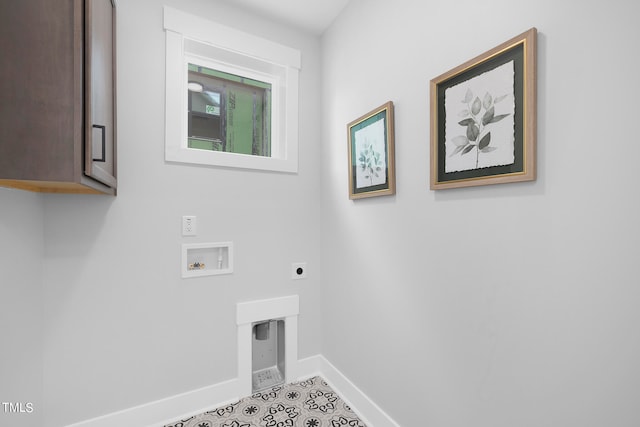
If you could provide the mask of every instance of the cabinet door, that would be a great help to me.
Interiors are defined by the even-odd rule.
[[[113,188],[117,187],[116,174],[116,130],[115,95],[115,6],[111,0],[85,0],[85,155],[85,174]]]

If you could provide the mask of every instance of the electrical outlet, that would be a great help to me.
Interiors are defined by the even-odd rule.
[[[195,236],[196,234],[196,216],[183,216],[182,219],[182,235],[185,236]]]
[[[307,266],[306,262],[300,262],[298,263],[292,263],[292,279],[294,280],[307,278]]]

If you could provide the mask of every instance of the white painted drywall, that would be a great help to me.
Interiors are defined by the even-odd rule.
[[[637,77],[640,3],[627,1],[527,1],[517,0],[437,2],[353,0],[322,38],[323,70],[322,233],[324,336],[323,355],[403,426],[470,426],[483,427],[550,426],[565,427],[634,426],[640,424],[637,406],[640,387],[640,280],[637,274],[640,208],[637,172],[640,152],[636,130],[640,85]],[[538,74],[538,178],[536,182],[434,192],[429,190],[429,80],[534,26],[539,29]],[[397,196],[354,201],[348,200],[346,123],[389,100],[395,103]]]
[[[19,427],[29,427],[41,425],[43,417],[42,398],[43,369],[42,364],[42,341],[43,337],[42,320],[42,290],[43,224],[42,201],[39,195],[11,189],[0,188],[0,425],[9,425]]]
[[[118,0],[117,25],[118,61],[118,194],[116,198],[73,195],[46,195],[44,200],[45,242],[44,267],[44,351],[46,426],[61,426],[236,378],[237,370],[235,307],[237,302],[296,294],[300,295],[299,348],[302,358],[320,353],[321,333],[319,296],[320,222],[319,191],[320,183],[320,71],[318,38],[294,31],[240,11],[223,2],[207,0]],[[162,12],[164,4],[303,51],[300,78],[300,118],[299,174],[289,174],[165,163],[164,154],[165,36],[162,23]],[[232,241],[234,245],[235,267],[232,275],[184,279],[180,277],[181,243]],[[304,281],[291,281],[291,262],[305,261],[317,271]],[[181,215],[197,215],[197,237],[181,237]]]

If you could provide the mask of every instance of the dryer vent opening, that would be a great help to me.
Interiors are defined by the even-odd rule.
[[[252,327],[252,392],[254,393],[278,385],[283,384],[285,379],[285,322],[282,318],[278,320],[271,320],[254,323]]]

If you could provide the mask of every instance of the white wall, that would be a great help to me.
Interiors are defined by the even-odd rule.
[[[80,195],[47,195],[44,200],[45,245],[44,262],[44,391],[47,426],[58,426],[109,413],[237,377],[236,302],[294,294],[300,294],[300,357],[321,353],[319,265],[320,251],[319,164],[319,40],[247,14],[215,0],[119,0],[117,18],[118,68],[118,161],[119,188],[117,198]],[[303,51],[300,78],[300,150],[298,175],[171,164],[164,162],[165,35],[163,31],[162,8],[165,4],[192,14],[218,21]],[[231,275],[181,280],[180,273],[181,242],[233,241],[235,246],[235,272]],[[197,215],[198,237],[186,238],[181,235],[181,215]],[[291,281],[291,262],[308,261],[310,277],[303,281]]]
[[[637,78],[640,4],[627,1],[527,1],[517,0],[437,2],[353,0],[322,39],[323,68],[322,239],[324,308],[324,355],[403,426],[632,426],[640,424],[637,406],[640,385],[639,282],[637,275],[640,206],[636,172],[640,153],[636,129],[640,85]],[[429,80],[533,26],[539,29],[538,101],[538,178],[536,182],[434,192],[429,190]],[[397,196],[356,201],[348,201],[346,123],[389,100],[395,102]]]
[[[0,403],[0,425],[9,425],[17,427],[28,427],[40,425],[42,421],[42,383],[43,379],[42,358],[42,282],[43,224],[42,201],[39,195],[11,189],[0,188]],[[26,412],[12,412],[8,404],[12,404]]]

